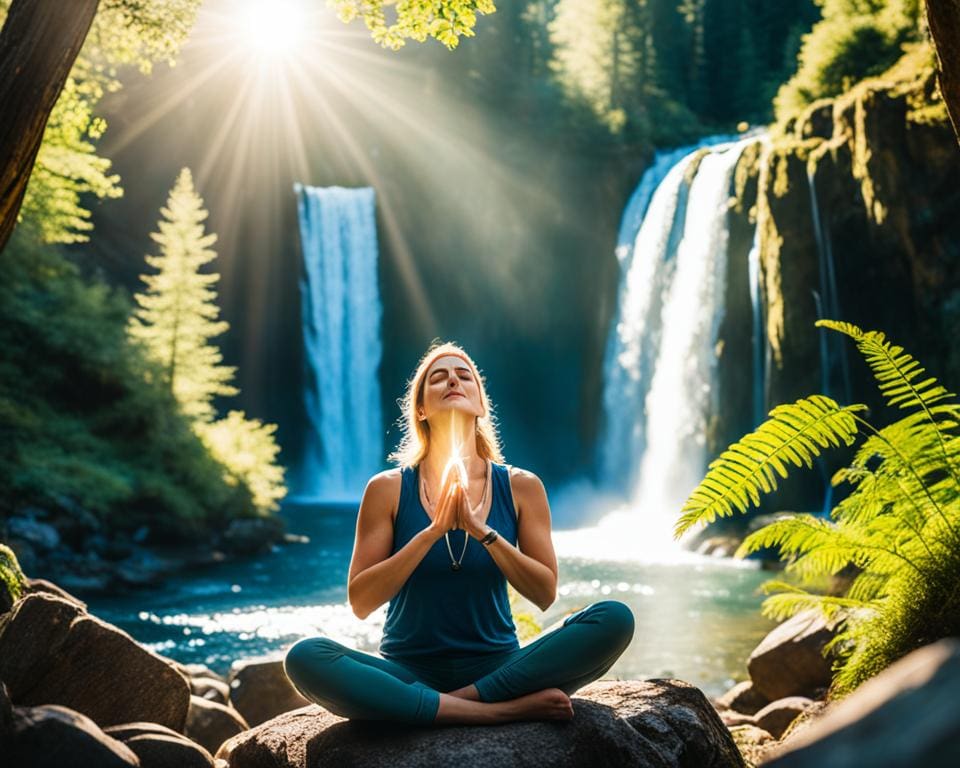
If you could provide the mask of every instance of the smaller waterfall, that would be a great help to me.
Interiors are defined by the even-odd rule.
[[[818,255],[819,279],[819,291],[814,294],[818,319],[842,320],[837,288],[831,236],[822,220],[815,182],[815,169],[808,165],[807,174],[813,228]],[[845,346],[840,335],[821,327],[819,339],[822,394],[842,399],[844,403],[851,403],[850,378]],[[817,460],[824,487],[823,516],[828,516],[833,506],[833,487],[823,458]]]
[[[760,228],[756,227],[752,243],[748,256],[748,275],[752,314],[752,333],[751,344],[753,373],[752,384],[753,426],[757,426],[764,421],[767,413],[766,400],[766,376],[767,364],[766,355],[767,351],[766,336],[764,325],[761,286],[760,243]]]
[[[379,378],[382,349],[380,329],[382,312],[377,276],[377,245],[373,189],[320,188],[294,184],[297,196],[304,270],[300,281],[306,376],[304,395],[308,422],[304,453],[299,473],[298,495],[327,501],[359,499],[368,478],[382,468],[382,413]]]
[[[819,278],[819,290],[815,296],[818,319],[842,320],[837,287],[831,236],[822,219],[815,185],[815,169],[808,166],[807,175],[813,228],[818,254]],[[845,347],[840,336],[826,329],[820,329],[820,336],[822,393],[832,397],[840,397],[849,404],[851,396],[850,377]]]

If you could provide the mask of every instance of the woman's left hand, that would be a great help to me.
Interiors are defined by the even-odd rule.
[[[469,494],[465,491],[460,494],[459,515],[459,523],[458,527],[463,529],[471,536],[479,540],[485,536],[487,532],[485,522],[482,515],[484,505],[482,501],[475,509],[470,507]]]

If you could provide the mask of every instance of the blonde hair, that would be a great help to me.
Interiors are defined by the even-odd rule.
[[[401,409],[401,416],[398,420],[403,434],[397,449],[387,458],[403,467],[414,467],[424,459],[430,448],[430,429],[427,421],[418,419],[418,410],[423,404],[424,384],[427,372],[434,361],[443,356],[452,355],[459,357],[468,364],[477,382],[484,414],[476,418],[476,449],[479,456],[500,463],[504,462],[493,414],[493,407],[486,392],[484,380],[472,358],[457,344],[435,340],[422,357],[413,376],[409,381],[404,397],[398,401]]]

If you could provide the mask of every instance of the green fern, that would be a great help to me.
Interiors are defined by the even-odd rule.
[[[675,531],[677,538],[695,524],[712,522],[717,516],[731,516],[735,510],[744,513],[751,505],[758,506],[761,493],[769,493],[777,488],[777,475],[786,479],[788,464],[810,467],[823,448],[852,443],[858,430],[853,414],[866,408],[861,405],[841,407],[829,397],[815,395],[790,405],[780,405],[771,412],[769,420],[752,433],[730,447],[711,463],[707,475],[684,505]]]
[[[773,410],[768,421],[719,456],[684,506],[676,528],[678,536],[691,526],[758,505],[761,493],[770,493],[790,466],[808,466],[826,447],[852,444],[859,432],[863,436],[851,464],[833,475],[832,484],[849,483],[854,490],[832,510],[829,520],[801,514],[781,518],[748,536],[737,553],[741,557],[765,548],[776,548],[786,561],[785,576],[798,582],[768,581],[763,613],[779,621],[805,609],[816,608],[841,628],[829,648],[838,655],[832,692],[843,695],[918,645],[960,632],[960,409],[955,398],[910,355],[875,331],[865,332],[852,324],[823,320],[816,325],[850,336],[865,358],[888,405],[911,413],[878,430],[860,415],[864,406],[841,406],[824,396],[815,396]],[[822,595],[811,587],[851,567],[856,574],[843,595]]]

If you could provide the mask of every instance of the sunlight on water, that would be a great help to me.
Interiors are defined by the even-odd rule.
[[[530,614],[545,631],[557,626],[568,614],[600,600],[615,599],[629,606],[637,622],[633,641],[606,676],[630,680],[675,676],[697,685],[710,695],[717,695],[746,674],[746,657],[773,624],[759,613],[759,586],[768,576],[753,564],[663,548],[670,533],[639,530],[628,510],[619,509],[593,527],[554,533],[560,572],[557,601],[544,613],[522,597],[515,610]],[[346,581],[355,525],[355,512],[340,508],[286,508],[290,530],[309,535],[311,543],[285,546],[251,560],[238,561],[174,578],[159,590],[87,599],[91,613],[125,630],[151,650],[186,663],[202,663],[223,674],[236,662],[263,657],[279,658],[294,643],[303,637],[324,636],[365,652],[377,651],[386,614],[385,605],[361,622],[347,605]]]

